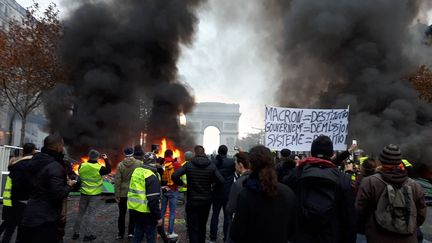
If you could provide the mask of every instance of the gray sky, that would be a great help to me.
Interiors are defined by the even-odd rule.
[[[252,127],[263,127],[264,104],[273,104],[274,88],[278,82],[278,76],[277,54],[265,48],[265,31],[256,28],[255,20],[259,21],[259,14],[253,3],[261,0],[210,0],[199,10],[199,29],[192,46],[183,48],[183,52],[179,62],[179,72],[181,80],[188,83],[193,89],[198,102],[209,101],[216,102],[239,103],[242,115],[240,119],[240,136],[244,136],[248,133],[254,133],[259,132]],[[73,3],[73,0],[37,0],[43,9],[51,2],[57,3],[61,17],[66,16],[70,8],[65,7],[61,2]],[[31,5],[34,0],[17,0],[22,6],[27,7]],[[432,10],[428,15],[429,23],[432,23]]]

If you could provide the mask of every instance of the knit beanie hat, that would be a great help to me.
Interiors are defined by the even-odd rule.
[[[331,140],[328,136],[322,135],[316,138],[312,143],[311,148],[311,154],[313,157],[330,159],[333,155],[334,151],[333,150],[333,144]]]
[[[379,160],[384,164],[394,164],[396,165],[401,163],[402,159],[402,155],[399,146],[392,144],[390,144],[383,148],[383,149],[379,156]]]
[[[124,149],[124,154],[126,157],[130,157],[134,155],[134,150],[131,148],[129,147]]]
[[[91,149],[88,154],[89,160],[96,161],[99,159],[100,154],[97,150],[93,149]]]
[[[144,155],[144,163],[148,164],[151,163],[152,163],[156,161],[156,157],[154,153],[150,152],[146,152]]]

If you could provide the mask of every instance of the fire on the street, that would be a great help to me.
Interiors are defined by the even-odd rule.
[[[173,142],[165,138],[164,137],[160,143],[160,147],[159,152],[157,155],[159,157],[163,158],[166,150],[169,149],[173,151],[173,157],[176,158],[181,159],[181,156],[182,154],[180,150],[176,148],[175,147]]]

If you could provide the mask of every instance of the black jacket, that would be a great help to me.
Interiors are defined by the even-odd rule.
[[[181,168],[174,172],[172,176],[173,181],[178,185],[184,185],[180,177],[185,174],[187,175],[188,190],[187,191],[187,203],[190,205],[202,205],[211,204],[212,200],[212,184],[217,183],[221,184],[224,183],[224,180],[214,164],[205,156],[195,156],[192,160],[181,167]]]
[[[231,188],[232,185],[234,181],[235,167],[235,163],[234,159],[230,158],[228,158],[225,156],[217,155],[215,160],[212,161],[216,166],[219,172],[225,180],[223,184],[218,184],[214,186],[213,191],[213,200],[224,201],[228,201],[229,196]]]
[[[29,227],[35,227],[47,222],[56,222],[60,218],[63,202],[63,201],[68,195],[71,189],[67,184],[67,179],[65,167],[63,160],[63,154],[43,148],[41,153],[38,153],[34,155],[28,166],[28,175],[31,181],[32,189],[28,203],[23,214],[22,225]]]
[[[252,175],[244,181],[244,187],[238,196],[234,219],[230,231],[230,235],[232,240],[237,243],[261,243],[265,242],[278,243],[286,243],[292,236],[295,229],[295,215],[296,213],[295,196],[291,189],[280,183],[277,184],[277,196],[273,199],[269,198],[264,194],[257,178]]]
[[[296,167],[296,165],[295,161],[289,158],[282,158],[279,163],[275,167],[278,179],[278,182],[282,182],[282,181],[284,177],[289,175],[290,171]]]
[[[237,204],[237,199],[239,194],[243,188],[243,184],[245,180],[249,177],[250,173],[251,172],[247,171],[240,176],[232,186],[230,192],[229,200],[227,204],[226,208],[228,215],[232,217],[233,213],[234,214]]]
[[[150,170],[155,174],[145,179],[145,185],[147,197],[148,205],[150,209],[150,213],[142,213],[131,209],[131,213],[137,222],[147,225],[157,225],[157,220],[161,219],[161,212],[159,204],[160,200],[160,192],[161,188],[160,186],[160,182],[157,176],[157,169],[149,165],[144,165],[143,168]]]
[[[13,205],[14,205],[19,201],[28,201],[31,190],[31,186],[30,179],[27,174],[27,172],[32,156],[26,156],[17,161],[8,167],[10,172],[9,176],[12,180],[12,184],[11,197]]]
[[[298,224],[301,222],[305,222],[309,225],[303,225],[297,227],[296,234],[292,242],[303,242],[312,243],[316,242],[327,243],[346,243],[355,242],[356,238],[356,229],[355,225],[356,221],[354,205],[354,197],[351,185],[350,177],[338,170],[332,162],[318,158],[310,157],[300,162],[299,166],[292,170],[289,176],[284,178],[283,182],[291,188],[297,194],[297,201],[300,193],[299,190],[301,185],[300,180],[304,168],[308,165],[313,165],[322,169],[323,176],[330,174],[336,174],[338,177],[338,185],[336,190],[337,194],[336,197],[337,199],[335,207],[337,211],[331,221],[325,226],[316,227],[308,223],[308,221],[303,219],[301,214],[297,214]],[[318,188],[321,185],[317,184]]]

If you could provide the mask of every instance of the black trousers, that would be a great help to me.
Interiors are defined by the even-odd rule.
[[[14,204],[12,207],[4,206],[3,213],[5,217],[3,222],[0,227],[2,233],[4,229],[4,232],[1,243],[9,243],[14,233],[16,228],[18,227],[20,223],[22,218],[22,214],[26,206],[27,205],[19,202],[14,202]]]
[[[127,209],[127,197],[121,197],[119,202],[118,205],[119,209],[118,226],[118,235],[120,236],[124,236],[125,230],[125,221]],[[129,214],[128,235],[134,233],[135,222],[134,221],[134,214],[129,213]]]
[[[190,205],[188,202],[186,205],[187,223],[187,227],[189,238],[189,243],[205,243],[206,239],[206,226],[211,204],[199,205]]]
[[[20,243],[56,243],[58,242],[57,238],[58,232],[58,222],[47,222],[43,224],[35,227],[22,227],[22,237]]]

